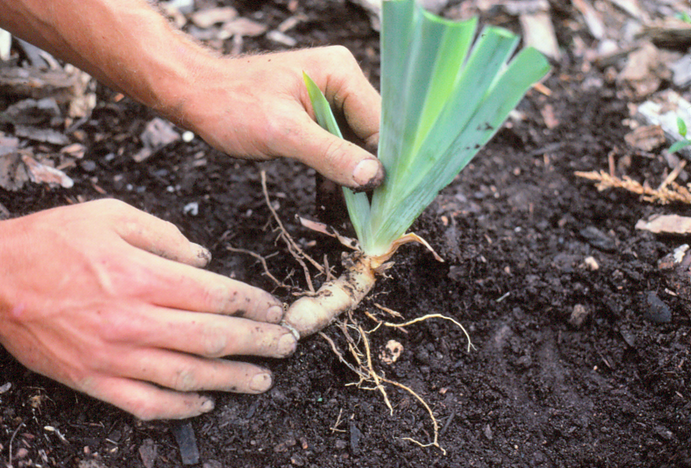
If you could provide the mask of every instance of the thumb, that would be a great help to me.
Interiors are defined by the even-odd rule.
[[[304,129],[303,142],[295,158],[315,169],[325,177],[339,184],[350,188],[356,191],[364,191],[373,189],[382,183],[385,173],[383,165],[373,154],[346,140],[338,138],[311,121],[309,125]]]

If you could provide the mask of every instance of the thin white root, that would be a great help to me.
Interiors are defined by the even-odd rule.
[[[333,281],[328,281],[312,296],[306,296],[293,303],[288,309],[284,317],[282,324],[293,331],[298,338],[303,338],[319,331],[331,324],[336,318],[344,312],[354,309],[373,287],[375,282],[375,272],[372,267],[371,259],[359,252],[344,256],[345,273]]]

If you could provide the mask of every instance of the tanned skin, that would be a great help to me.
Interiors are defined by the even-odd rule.
[[[30,369],[114,405],[142,419],[185,418],[213,410],[213,401],[204,390],[260,393],[271,387],[272,373],[260,366],[225,358],[235,356],[289,357],[297,343],[289,331],[278,325],[283,315],[282,303],[264,291],[202,269],[210,259],[209,251],[185,238],[175,226],[115,200],[100,200],[41,212],[0,222],[0,343]],[[232,156],[250,159],[291,158],[303,162],[336,183],[358,189],[377,186],[385,175],[377,158],[360,147],[331,136],[315,123],[302,76],[304,70],[319,85],[335,108],[342,112],[356,136],[372,148],[378,141],[380,97],[366,79],[352,55],[342,46],[232,58],[220,57],[176,30],[144,0],[0,0],[0,27],[85,70],[106,85],[124,93],[205,139],[210,145]]]

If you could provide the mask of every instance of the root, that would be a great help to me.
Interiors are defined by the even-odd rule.
[[[262,186],[266,202],[288,249],[303,268],[308,285],[313,294],[298,299],[287,310],[281,325],[291,329],[298,339],[317,333],[325,339],[338,359],[359,377],[359,381],[352,384],[362,389],[379,392],[392,415],[394,410],[385,386],[391,385],[408,393],[420,403],[428,414],[433,427],[432,442],[424,443],[409,437],[401,438],[422,447],[436,447],[446,455],[445,449],[439,444],[440,429],[438,421],[426,400],[411,388],[389,378],[375,370],[368,335],[383,326],[399,329],[406,333],[405,327],[427,320],[437,318],[450,321],[459,327],[468,339],[468,351],[472,348],[469,335],[459,322],[441,314],[430,314],[402,323],[393,323],[382,320],[365,311],[366,316],[375,321],[376,325],[369,333],[350,314],[374,286],[376,275],[383,274],[392,264],[389,260],[399,246],[412,242],[421,244],[431,251],[439,261],[443,261],[423,239],[413,233],[403,236],[393,244],[390,251],[380,257],[370,257],[360,251],[355,241],[340,235],[327,226],[311,221],[301,219],[303,226],[339,239],[343,245],[355,251],[349,254],[344,253],[342,260],[345,271],[340,277],[333,279],[325,256],[323,267],[302,251],[285,229],[269,199],[266,183],[266,173],[262,171]],[[339,322],[339,327],[345,337],[349,352],[356,364],[346,359],[333,340],[321,331],[345,312],[349,312],[348,319]],[[328,278],[315,294],[305,259]],[[377,304],[377,307],[395,319],[403,319],[402,314]],[[341,412],[331,430],[340,432]],[[267,273],[265,262],[260,256],[254,254],[263,264]]]
[[[313,334],[321,330],[330,324],[341,314],[356,307],[375,284],[375,274],[372,268],[370,258],[358,252],[348,255],[344,255],[343,261],[345,269],[345,273],[335,280],[325,282],[314,295],[301,298],[294,302],[288,309],[281,324],[294,331],[297,337],[302,338]]]
[[[325,339],[338,359],[359,377],[359,381],[352,384],[362,389],[380,392],[391,414],[395,413],[384,384],[396,387],[406,392],[415,398],[423,407],[428,414],[433,427],[432,441],[425,443],[410,437],[403,437],[402,439],[413,443],[421,447],[436,447],[446,455],[446,451],[439,443],[440,432],[439,423],[427,401],[410,387],[388,378],[374,369],[371,353],[371,348],[368,336],[371,332],[367,332],[356,322],[351,317],[349,323],[343,322],[339,324],[348,344],[350,354],[355,361],[355,365],[347,360],[331,338],[320,331],[320,336]],[[388,324],[401,328],[408,325],[433,318],[443,318],[458,324],[454,319],[438,314],[430,314],[430,315],[413,320],[404,324]],[[350,335],[349,328],[357,331],[357,340]]]
[[[266,182],[266,172],[262,170],[261,173],[261,178],[262,188],[266,204],[278,226],[280,238],[284,241],[289,251],[303,269],[308,287],[311,292],[314,293],[314,289],[309,271],[305,262],[305,259],[312,264],[320,273],[324,273],[324,268],[317,262],[304,252],[295,242],[283,225],[278,215],[272,205],[269,197]]]
[[[235,248],[231,246],[226,246],[226,249],[232,252],[248,254],[256,259],[261,263],[264,270],[266,276],[269,278],[279,287],[290,289],[290,286],[280,281],[269,271],[267,263],[266,258],[260,255],[255,252],[248,250],[239,248]]]
[[[446,316],[442,314],[429,314],[424,316],[420,317],[401,324],[397,324],[388,322],[383,322],[382,325],[387,327],[396,328],[403,328],[410,325],[420,322],[435,318],[437,318],[445,320],[450,321],[456,325],[462,330],[468,341],[467,349],[469,353],[474,347],[472,344],[470,337],[468,333],[461,323],[450,317]]]

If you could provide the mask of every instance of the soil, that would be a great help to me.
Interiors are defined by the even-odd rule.
[[[187,422],[141,422],[116,409],[26,370],[4,351],[0,351],[1,384],[12,384],[0,396],[0,457],[5,464],[12,448],[14,466],[183,467],[177,435],[192,427],[199,453],[199,466],[209,467],[581,467],[691,467],[691,308],[657,263],[686,239],[658,236],[633,228],[638,220],[658,212],[690,214],[686,205],[653,206],[624,191],[597,191],[592,182],[576,177],[573,172],[608,168],[608,155],[629,156],[627,174],[639,180],[661,181],[669,169],[657,153],[645,158],[625,145],[627,106],[616,83],[595,67],[586,69],[569,51],[545,83],[551,95],[532,90],[518,108],[524,118],[511,120],[418,221],[414,227],[446,260],[440,263],[421,247],[404,247],[397,255],[389,279],[381,280],[358,311],[375,310],[375,302],[401,312],[409,319],[432,313],[453,317],[467,328],[474,346],[469,352],[465,334],[450,321],[428,320],[401,330],[382,328],[371,335],[377,370],[420,393],[439,420],[441,449],[417,446],[405,438],[430,442],[433,428],[425,409],[407,392],[387,387],[395,411],[390,413],[378,392],[348,384],[358,381],[321,336],[305,340],[291,359],[264,362],[275,374],[275,387],[261,396],[215,394],[216,410]],[[178,225],[189,238],[212,249],[211,270],[265,288],[289,302],[293,292],[306,287],[302,270],[279,240],[261,190],[260,169],[267,172],[269,194],[287,229],[311,256],[337,266],[342,249],[336,241],[298,226],[295,215],[315,218],[314,171],[284,160],[259,164],[228,159],[198,140],[171,145],[140,164],[130,158],[141,145],[138,136],[153,113],[127,100],[116,103],[104,88],[93,116],[82,127],[89,153],[68,173],[76,182],[71,190],[32,185],[15,194],[0,190],[0,201],[15,216],[50,207],[108,196],[118,198]],[[291,32],[301,46],[344,44],[352,50],[373,82],[378,83],[378,39],[363,11],[343,1],[307,2],[296,7],[307,19]],[[241,12],[275,27],[291,14],[287,0],[234,3]],[[573,35],[589,41],[587,34],[574,27],[578,14],[564,1],[553,12],[561,43],[570,45]],[[254,256],[228,251],[228,245],[265,255],[270,271],[295,289],[276,288]],[[375,357],[389,339],[402,343],[404,350],[397,362],[387,365]],[[245,41],[246,50],[282,49],[277,44],[262,38]],[[337,326],[325,331],[342,348],[345,342]],[[550,105],[556,124],[547,127],[541,111]],[[504,17],[494,21],[514,29],[518,26]],[[199,204],[196,215],[185,208],[190,202]]]

